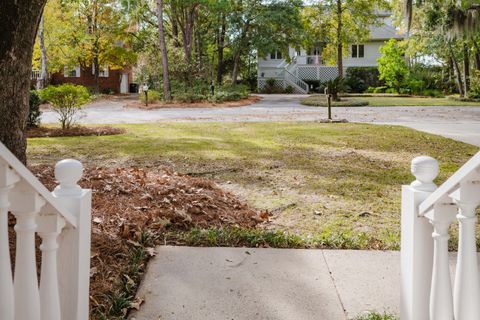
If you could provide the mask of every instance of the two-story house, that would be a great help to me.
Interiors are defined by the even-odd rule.
[[[309,87],[306,81],[319,81],[323,82],[338,77],[338,69],[336,65],[326,65],[322,59],[322,47],[314,48],[297,50],[291,47],[288,49],[288,59],[282,55],[281,51],[272,52],[264,57],[258,57],[258,89],[261,91],[266,85],[268,79],[274,79],[275,86],[284,89],[290,85],[296,93],[308,93]],[[369,40],[363,43],[351,44],[348,51],[349,55],[343,58],[344,75],[349,67],[377,67],[377,60],[381,54],[379,50],[382,45],[391,38],[402,40],[404,35],[399,34],[392,22],[390,13],[380,13],[379,16],[381,23],[377,26],[371,26]]]

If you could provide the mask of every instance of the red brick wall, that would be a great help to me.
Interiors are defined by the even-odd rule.
[[[51,84],[54,85],[69,83],[86,86],[91,88],[95,87],[95,81],[94,76],[92,73],[92,69],[88,67],[87,71],[82,69],[80,73],[80,77],[64,77],[64,73],[60,72],[52,74],[51,80]],[[120,93],[120,79],[122,73],[129,73],[128,82],[129,86],[133,79],[131,70],[127,69],[119,70],[115,70],[109,69],[109,77],[99,77],[99,81],[100,91],[103,92],[109,90],[109,89],[115,93]]]

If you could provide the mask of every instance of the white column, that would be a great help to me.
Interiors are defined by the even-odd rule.
[[[0,319],[10,320],[14,320],[14,295],[11,268],[11,264],[9,247],[8,226],[8,211],[9,205],[8,196],[9,188],[3,187],[5,188],[0,188]]]
[[[459,207],[459,213],[457,216],[459,223],[459,238],[457,262],[457,266],[455,278],[454,300],[455,320],[476,320],[480,319],[480,290],[475,229],[477,221],[476,212],[480,197],[480,186],[476,185],[471,182],[462,182],[458,191],[451,196]]]
[[[434,252],[431,289],[430,296],[430,320],[453,320],[453,301],[451,283],[449,264],[448,247],[448,241],[449,237],[448,232],[450,224],[454,221],[456,208],[451,205],[441,205],[435,205],[433,210],[428,215],[431,222],[434,227],[434,231],[432,235],[434,240]]]
[[[90,263],[91,211],[91,190],[84,190],[79,187],[77,183],[81,178],[83,171],[83,167],[81,163],[75,160],[65,160],[58,162],[55,168],[55,177],[61,184],[54,190],[53,194],[63,206],[71,212],[77,219],[77,228],[67,226],[59,239],[58,263],[61,309],[62,315],[62,319],[75,320],[88,320],[89,300]]]
[[[413,160],[411,170],[416,179],[412,184],[402,187],[401,236],[401,307],[400,311],[402,320],[429,320],[429,301],[431,285],[433,261],[433,242],[431,237],[433,229],[427,218],[418,216],[418,206],[437,188],[433,181],[438,173],[438,163],[435,159],[428,157],[418,157]]]

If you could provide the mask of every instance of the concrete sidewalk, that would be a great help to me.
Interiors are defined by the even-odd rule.
[[[145,300],[139,311],[132,314],[130,319],[143,320],[171,319],[180,320],[311,320],[339,320],[351,319],[365,311],[377,311],[398,314],[400,297],[399,252],[331,250],[263,249],[253,248],[207,248],[173,247],[157,247],[158,254],[149,265],[147,274],[137,295]]]

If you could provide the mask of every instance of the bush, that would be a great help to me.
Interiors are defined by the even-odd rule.
[[[370,87],[376,87],[384,84],[379,78],[379,72],[377,67],[348,67],[346,73],[346,75],[344,83],[346,91],[354,93],[362,93],[366,91]]]
[[[332,95],[332,99],[335,101],[339,101],[338,95],[339,93],[343,88],[344,83],[344,79],[342,77],[338,77],[327,81],[323,83],[327,89],[327,92]]]
[[[380,48],[381,56],[378,60],[378,69],[380,74],[379,78],[385,82],[390,88],[395,88],[398,93],[400,93],[400,89],[405,85],[406,79],[409,71],[404,57],[405,51],[399,44],[395,39],[391,39],[387,42]]]
[[[86,87],[72,84],[64,84],[57,86],[50,86],[40,92],[40,97],[44,100],[48,101],[52,106],[54,111],[59,115],[59,120],[63,130],[69,129],[75,123],[76,117],[82,106],[90,100],[90,95]]]
[[[294,93],[294,89],[293,87],[289,85],[289,86],[286,87],[284,91],[286,94],[290,94]]]
[[[163,101],[163,93],[159,91],[153,90],[148,90],[148,103],[153,103],[160,102],[162,99]],[[146,103],[146,100],[145,93],[143,92],[139,94],[140,101],[144,104]]]
[[[40,122],[41,112],[39,107],[42,102],[42,101],[36,90],[32,90],[30,91],[29,102],[29,112],[27,120],[27,127],[30,128],[34,128],[39,126]]]
[[[202,94],[197,93],[190,91],[186,91],[188,92],[178,92],[174,95],[173,99],[178,102],[186,103],[190,103],[201,102],[207,100],[207,96]]]
[[[373,89],[373,93],[385,93],[388,88],[387,86],[380,86],[378,87],[377,87]]]
[[[471,76],[470,88],[469,95],[468,93],[469,98],[476,99],[480,99],[480,71],[476,70],[472,78]]]
[[[374,93],[375,89],[375,87],[368,87],[365,92],[366,93]]]

